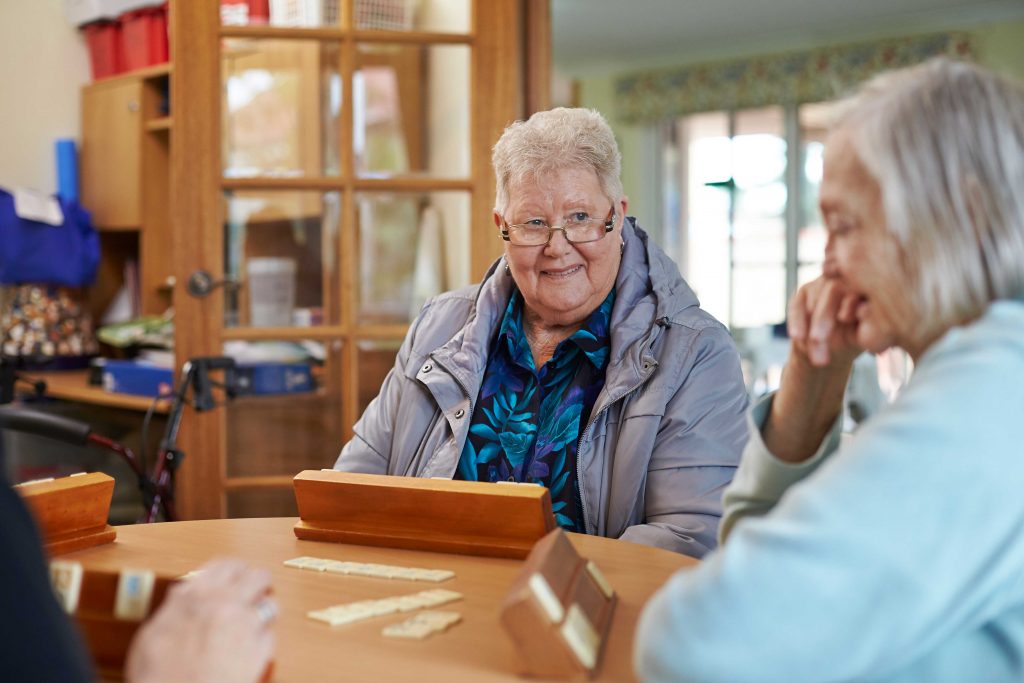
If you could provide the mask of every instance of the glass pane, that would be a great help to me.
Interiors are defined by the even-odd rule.
[[[787,146],[784,136],[783,111],[779,106],[762,109],[741,111],[736,114],[736,132],[731,149],[733,178],[735,185],[734,225],[733,229],[734,243],[733,259],[735,263],[782,264],[785,260],[785,215],[787,200],[785,180]]]
[[[798,233],[798,260],[803,263],[823,263],[827,236],[825,227],[820,223],[802,226]]]
[[[687,140],[686,178],[687,250],[686,276],[699,298],[703,308],[720,320],[727,323],[729,319],[730,217],[731,193],[729,187],[731,176],[729,128],[727,113],[717,112],[690,116],[685,119],[680,131],[681,140]]]
[[[357,173],[363,177],[414,175],[438,177],[466,177],[469,173],[469,109],[470,47],[458,45],[435,46],[380,44],[365,44],[358,47],[356,70],[353,77],[353,152]]]
[[[273,341],[232,341],[225,344],[225,354],[235,358],[238,364],[235,382],[237,397],[227,403],[227,473],[228,477],[279,475],[292,475],[304,469],[331,467],[343,443],[341,384],[340,378],[342,344],[339,340],[306,342]]]
[[[357,285],[358,321],[364,324],[410,322],[428,298],[445,291],[469,284],[469,265],[470,194],[465,192],[402,193],[363,192],[356,195],[359,251],[359,276]]]
[[[737,220],[734,227],[734,263],[739,264],[747,263],[774,264],[783,264],[785,260],[785,221],[783,217],[771,218],[760,217]]]
[[[225,291],[225,326],[276,327],[336,324],[339,319],[337,298],[339,287],[336,260],[340,212],[340,194],[333,192],[323,193],[312,191],[226,192],[225,257],[224,273],[241,285]]]
[[[662,203],[660,224],[647,231],[650,236],[679,266],[682,272],[686,267],[686,241],[683,237],[685,230],[686,187],[685,182],[687,148],[685,122],[678,120],[662,121],[658,126],[658,133],[660,145],[661,186],[660,190]]]
[[[358,363],[358,411],[360,415],[378,394],[385,377],[394,365],[394,361],[402,341],[398,340],[381,341],[377,340],[365,340],[358,343],[359,358]]]
[[[343,0],[221,0],[221,21],[223,25],[269,25],[283,27],[311,27],[338,26],[340,19],[340,5]]]
[[[810,264],[802,265],[798,267],[798,287],[810,282],[820,276],[822,271],[822,267],[821,263]]]
[[[785,267],[783,263],[776,266],[735,266],[733,273],[733,318],[730,324],[734,327],[752,327],[775,324],[785,321]]]
[[[250,177],[255,176],[288,177],[337,175],[340,170],[338,133],[341,104],[341,79],[338,69],[340,51],[338,45],[316,41],[243,39],[225,39],[222,52],[223,106],[223,167],[225,177]]]
[[[822,177],[824,144],[827,134],[828,124],[835,105],[831,103],[802,104],[798,112],[801,140],[801,167],[800,171],[801,195],[800,225],[798,243],[798,259],[802,262],[819,262],[823,261],[826,235],[818,204],[818,197]]]
[[[357,29],[395,30],[400,31],[427,31],[457,33],[468,33],[470,29],[470,0],[354,0],[354,24]]]
[[[293,488],[288,486],[279,488],[262,488],[240,489],[231,490],[227,492],[227,517],[232,518],[291,517],[297,517],[298,513]]]

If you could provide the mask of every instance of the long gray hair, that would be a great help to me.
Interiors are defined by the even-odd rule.
[[[931,326],[944,327],[977,318],[991,301],[1024,296],[1024,87],[977,66],[940,57],[912,67],[876,76],[840,107],[836,125],[850,130],[854,146],[868,171],[880,185],[888,228],[902,248],[910,279],[917,287],[910,295]]]

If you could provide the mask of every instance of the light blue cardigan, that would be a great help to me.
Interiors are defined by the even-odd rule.
[[[838,441],[834,430],[812,460],[800,465],[785,464],[768,453],[756,428],[735,480],[726,493],[722,531],[728,542],[694,570],[679,573],[647,604],[637,632],[635,662],[641,680],[788,683],[811,681],[875,681],[929,683],[1024,682],[1024,311],[1024,303],[1000,301],[975,323],[949,331],[922,356],[907,387],[894,404],[872,419],[834,454]],[[754,424],[761,425],[768,413],[766,401],[753,410]]]

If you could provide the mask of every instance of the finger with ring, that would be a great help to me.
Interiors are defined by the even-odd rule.
[[[265,626],[270,624],[276,619],[278,612],[276,604],[271,598],[262,598],[256,605],[257,615],[261,624]]]

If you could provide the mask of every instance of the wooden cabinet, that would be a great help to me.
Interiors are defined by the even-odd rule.
[[[141,109],[143,82],[138,78],[113,79],[85,86],[82,93],[81,195],[83,204],[92,214],[94,224],[105,229],[137,229],[141,223],[143,114]]]
[[[101,235],[102,260],[97,282],[90,294],[92,312],[98,320],[125,280],[126,265],[133,263],[138,276],[140,314],[161,314],[170,303],[168,278],[171,274],[169,208],[170,138],[172,125],[169,114],[170,66],[155,67],[99,81],[83,87],[81,101],[82,123],[81,146],[81,202],[92,214],[93,223]]]

